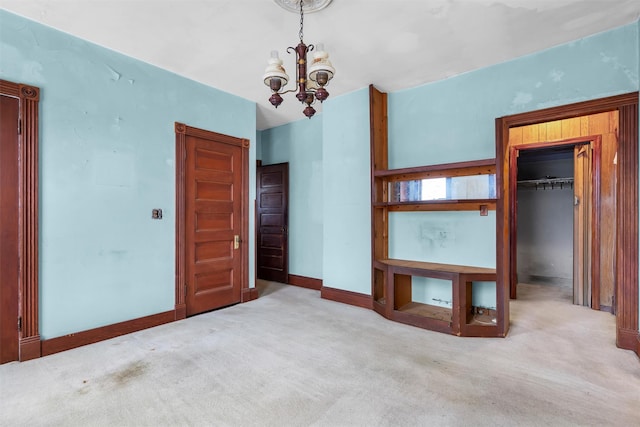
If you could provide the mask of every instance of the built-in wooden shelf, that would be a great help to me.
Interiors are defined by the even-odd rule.
[[[382,259],[374,261],[374,270],[384,271],[384,289],[374,289],[374,297],[381,293],[385,296],[374,301],[374,309],[386,317],[399,322],[415,326],[461,336],[498,336],[499,332],[491,317],[481,318],[475,313],[472,304],[473,282],[484,281],[496,282],[496,270],[492,268],[395,259]],[[451,282],[452,296],[452,307],[450,308],[413,301],[412,294],[412,280],[415,276],[447,280]]]
[[[496,270],[489,268],[395,259],[389,259],[389,212],[479,210],[480,215],[487,215],[487,210],[496,210],[496,199],[439,200],[394,202],[392,193],[406,181],[479,175],[492,175],[496,173],[496,159],[489,159],[396,169],[388,169],[387,95],[370,86],[371,157],[372,267],[372,285],[373,309],[388,319],[423,328],[455,335],[492,337],[505,335],[492,320],[499,316],[504,307],[498,307],[490,316],[478,317],[477,309],[472,306],[473,281],[496,282]],[[412,278],[416,276],[451,281],[451,307],[438,306],[412,300]]]
[[[479,160],[422,166],[406,168],[390,169],[378,169],[373,172],[374,177],[391,177],[395,180],[417,179],[414,175],[433,174],[439,176],[461,176],[479,174],[490,174],[495,173],[495,159],[485,159]]]
[[[427,304],[415,302],[410,302],[399,308],[398,311],[409,314],[411,314],[443,321],[450,323],[452,320],[452,310],[451,308]]]
[[[431,201],[409,202],[382,202],[374,203],[373,206],[377,208],[386,208],[390,211],[459,211],[480,210],[484,208],[488,210],[496,210],[496,199],[470,199],[468,200],[439,200]]]
[[[430,262],[406,260],[392,259],[381,259],[383,260],[378,260],[380,264],[401,268],[408,271],[414,270],[419,271],[430,271],[434,273],[440,273],[444,274],[449,278],[453,274],[460,274],[481,275],[485,274],[490,275],[495,275],[497,270],[490,268],[461,265],[437,263]]]

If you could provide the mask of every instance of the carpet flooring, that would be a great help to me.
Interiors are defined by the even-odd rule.
[[[372,311],[321,299],[318,291],[259,281],[260,299],[31,361],[0,365],[0,426],[464,426],[640,426],[640,359],[632,352],[615,348],[615,316],[572,305],[569,289],[546,285],[520,284],[518,301],[511,301],[511,331],[506,339],[459,338],[388,321]]]

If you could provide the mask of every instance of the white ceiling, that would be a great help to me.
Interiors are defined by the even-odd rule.
[[[334,0],[326,9],[305,15],[304,40],[307,44],[324,43],[336,70],[336,76],[327,88],[333,97],[374,84],[383,91],[395,91],[413,87],[507,60],[636,21],[640,16],[640,0]],[[284,51],[298,43],[299,16],[282,9],[271,0],[0,0],[0,7],[15,13],[222,90],[257,102],[257,129],[265,129],[303,118],[301,104],[290,94],[284,97],[284,102],[276,111],[268,102],[270,92],[261,79],[271,50],[278,50],[290,76],[295,76],[294,59]]]

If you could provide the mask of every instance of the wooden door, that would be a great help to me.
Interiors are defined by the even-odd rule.
[[[257,167],[257,205],[258,249],[257,273],[259,278],[284,283],[288,283],[288,163],[284,163]]]
[[[19,306],[18,290],[19,286],[19,273],[18,192],[18,137],[19,99],[5,96],[0,96],[0,246],[0,363],[19,360],[19,332],[18,328]]]
[[[216,138],[216,134],[208,133],[207,138],[188,134],[185,141],[186,156],[185,165],[185,219],[186,315],[192,315],[241,302],[242,282],[244,265],[241,248],[246,238],[243,234],[243,201],[246,197],[243,193],[243,147],[228,143],[224,137]]]
[[[592,193],[591,186],[592,154],[591,144],[575,145],[574,152],[574,226],[573,263],[574,267],[573,278],[574,289],[573,294],[574,304],[587,306],[591,306],[591,278],[592,210]]]

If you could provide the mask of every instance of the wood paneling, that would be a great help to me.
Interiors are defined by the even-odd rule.
[[[635,104],[625,105],[620,108],[620,123],[618,153],[618,192],[617,209],[618,226],[616,235],[617,239],[617,276],[616,310],[617,336],[617,344],[621,347],[629,349],[636,347],[632,335],[638,331],[638,153],[638,99],[636,94]]]

